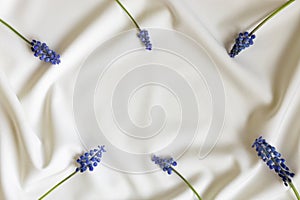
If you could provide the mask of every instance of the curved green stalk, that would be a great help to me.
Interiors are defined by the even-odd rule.
[[[115,0],[119,5],[127,14],[130,18],[137,28],[137,29],[141,30],[141,29],[136,21],[126,8],[125,8],[119,0]]]
[[[0,22],[10,29],[11,30],[26,42],[30,45],[31,45],[31,42],[25,37],[15,29],[6,22],[0,18]]]
[[[78,172],[76,171],[75,171],[61,181],[54,186],[42,196],[37,200],[42,200],[43,199],[55,189],[61,185],[63,183],[69,179]]]
[[[276,9],[270,14],[261,22],[250,32],[250,35],[252,35],[262,26],[270,19],[282,10],[296,0],[290,0],[288,1],[284,4],[278,8]]]
[[[172,171],[173,171],[183,180],[194,193],[197,197],[199,200],[203,200],[202,199],[200,196],[190,183],[177,171],[172,167]]]
[[[300,200],[300,196],[296,188],[292,182],[289,182],[289,184],[292,189],[294,193],[297,198],[297,200]]]

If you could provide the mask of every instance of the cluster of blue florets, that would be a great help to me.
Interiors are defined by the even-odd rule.
[[[144,30],[140,30],[140,31],[137,35],[140,39],[142,43],[144,43],[145,46],[147,50],[152,50],[152,45],[150,41],[150,37],[149,34],[147,30],[143,29]]]
[[[256,139],[251,148],[255,147],[259,157],[268,165],[270,169],[275,171],[281,178],[284,183],[287,187],[289,182],[290,183],[295,174],[292,172],[290,170],[286,165],[285,163],[285,159],[281,158],[281,154],[280,153],[276,151],[275,147],[274,147],[267,143],[265,139],[263,139],[261,135],[260,137]]]
[[[229,54],[232,58],[239,54],[241,51],[250,46],[253,45],[254,42],[252,41],[255,39],[255,35],[251,35],[247,32],[243,32],[245,33],[239,33],[239,36],[236,38],[235,43],[231,50]]]
[[[60,59],[60,55],[58,54],[54,51],[50,49],[49,48],[46,44],[39,41],[33,40],[32,39],[31,45],[31,49],[34,53],[35,58],[36,57],[39,57],[40,60],[45,62],[55,64],[53,65],[58,64],[61,62]]]
[[[93,171],[94,167],[98,166],[98,165],[100,162],[102,157],[102,153],[107,151],[104,149],[104,145],[102,146],[98,146],[98,148],[96,149],[91,150],[87,152],[82,155],[77,159],[77,163],[81,164],[80,165],[80,166],[76,168],[76,172],[81,171],[79,172],[84,172],[88,169],[90,170],[88,171]]]
[[[166,172],[170,175],[172,172],[172,166],[176,166],[177,164],[177,162],[172,158],[161,158],[157,156],[153,155],[152,157],[152,161],[156,164],[159,165],[159,166],[162,170]]]

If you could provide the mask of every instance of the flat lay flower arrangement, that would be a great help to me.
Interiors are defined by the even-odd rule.
[[[300,200],[300,197],[296,187],[292,180],[295,175],[292,169],[287,166],[286,161],[278,151],[261,136],[255,140],[252,146],[256,151],[258,156],[267,166],[272,171],[282,180],[284,186],[290,187],[298,200]],[[101,165],[101,161],[102,157],[107,150],[109,154],[109,149],[105,149],[105,144],[104,144],[82,154],[74,163],[78,165],[72,173],[52,187],[39,197],[40,200],[45,198],[53,191],[75,175],[89,171],[94,171],[97,166]],[[30,48],[35,58],[36,57],[41,61],[55,65],[59,65],[61,62],[60,54],[48,47],[47,44],[36,39],[29,40],[22,34],[4,20],[0,18],[0,22],[22,39]],[[276,9],[267,16],[251,31],[245,31],[238,34],[231,49],[228,54],[232,58],[236,57],[240,52],[253,45],[256,37],[255,32],[259,29],[269,20],[296,0],[289,0],[281,6]],[[197,188],[193,187],[191,183],[178,171],[174,168],[179,164],[171,157],[161,157],[157,155],[152,155],[149,159],[163,171],[168,175],[176,174],[187,186],[194,194],[198,200],[202,200],[201,195],[197,192]],[[145,29],[140,28],[136,20],[119,0],[114,0],[128,16],[137,28],[137,37],[144,46],[146,51],[151,51],[153,48],[150,37],[150,33]],[[93,173],[101,173],[101,169],[99,171]]]

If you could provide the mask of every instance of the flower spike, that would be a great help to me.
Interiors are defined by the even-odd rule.
[[[94,149],[84,153],[78,158],[76,162],[80,164],[80,166],[76,168],[74,172],[73,172],[68,176],[54,186],[43,195],[38,199],[41,200],[43,199],[55,189],[61,185],[63,183],[79,172],[83,173],[89,169],[89,171],[93,171],[93,170],[100,162],[102,157],[102,153],[106,152],[105,147],[103,144],[102,146],[98,146],[98,148]]]
[[[50,49],[49,48],[46,44],[39,41],[33,40],[31,42],[24,36],[14,28],[6,22],[0,18],[0,22],[10,29],[12,31],[22,39],[28,44],[31,46],[31,50],[34,52],[34,56],[37,57],[39,57],[40,60],[46,62],[46,63],[50,63],[54,65],[58,64],[61,62],[60,59],[60,55],[58,54],[54,51]]]
[[[104,145],[102,146],[98,146],[98,149],[96,149],[90,150],[90,151],[83,154],[78,158],[76,162],[80,164],[80,166],[76,168],[76,171],[80,171],[82,173],[89,169],[89,171],[93,171],[94,167],[96,167],[100,162],[102,157],[102,153],[107,151],[104,149]]]
[[[295,174],[289,170],[289,169],[285,164],[285,159],[281,158],[281,154],[280,153],[276,151],[276,148],[267,143],[265,139],[263,139],[261,135],[260,137],[256,139],[252,146],[252,148],[256,147],[255,148],[259,157],[267,164],[270,169],[275,171],[281,178],[284,183],[285,186],[288,186],[288,183],[290,183]]]
[[[172,158],[161,158],[157,156],[153,155],[152,157],[152,161],[156,164],[159,165],[159,166],[162,170],[166,172],[170,175],[171,175],[173,169],[172,166],[176,166],[177,164],[177,162]]]
[[[149,35],[148,31],[144,29],[142,30],[134,18],[121,2],[119,0],[115,0],[118,4],[126,13],[134,24],[139,31],[137,35],[138,38],[140,38],[141,42],[145,45],[145,49],[150,51],[151,49],[152,51],[152,44],[151,44]]]
[[[253,34],[261,27],[270,19],[286,7],[290,4],[296,0],[290,0],[288,1],[278,8],[276,9],[270,14],[253,29],[250,33],[246,32],[239,33],[239,36],[236,38],[235,43],[232,48],[230,52],[229,51],[229,56],[233,58],[238,55],[241,51],[252,45],[253,45],[253,40],[254,40],[256,36]]]
[[[46,44],[39,41],[33,40],[32,39],[31,45],[31,49],[34,53],[35,58],[36,57],[39,57],[40,60],[48,63],[52,63],[53,65],[58,64],[61,62],[60,59],[60,55],[58,54],[54,51],[50,49],[49,48]]]
[[[145,46],[147,50],[152,50],[152,45],[150,41],[150,37],[149,34],[147,30],[143,29],[144,30],[140,30],[140,31],[137,35],[140,39],[142,43],[144,43]]]
[[[298,200],[300,199],[299,194],[292,182],[292,178],[296,175],[292,172],[290,170],[285,163],[285,159],[281,158],[281,154],[276,150],[276,148],[271,145],[261,136],[260,137],[256,139],[251,148],[255,148],[257,152],[257,154],[267,165],[270,169],[270,170],[274,170],[282,180],[285,186],[286,186],[290,185],[294,192]]]
[[[151,159],[154,163],[158,165],[163,171],[167,172],[167,174],[171,175],[172,173],[173,172],[179,176],[188,186],[193,192],[196,196],[197,196],[198,200],[202,200],[200,196],[191,184],[175,169],[173,167],[177,166],[177,162],[172,158],[171,157],[165,158],[163,158],[153,155]]]
[[[243,33],[239,33],[239,36],[236,38],[235,43],[231,50],[229,54],[232,58],[239,54],[241,51],[250,46],[253,45],[253,40],[254,40],[256,36],[254,35],[249,35],[248,31]]]

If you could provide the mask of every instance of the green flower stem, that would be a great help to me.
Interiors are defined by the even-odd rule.
[[[250,35],[252,35],[262,26],[270,19],[282,10],[296,0],[290,0],[288,1],[284,4],[278,8],[276,9],[270,14],[260,23],[250,32]]]
[[[11,30],[26,42],[30,45],[31,45],[31,42],[25,37],[15,29],[3,20],[0,18],[0,22],[10,29]]]
[[[42,200],[43,199],[55,189],[61,185],[63,183],[69,179],[77,173],[77,171],[75,171],[61,181],[54,186],[42,196],[37,200]]]
[[[126,8],[125,8],[119,0],[115,0],[119,5],[127,14],[130,18],[137,28],[138,30],[142,30],[141,29],[136,21]]]
[[[202,199],[195,189],[193,187],[180,173],[172,167],[172,170],[183,180],[194,193],[197,197],[199,200],[203,200]]]
[[[297,200],[300,200],[300,196],[296,188],[292,182],[289,182],[289,185],[292,189],[294,193],[297,198]]]

